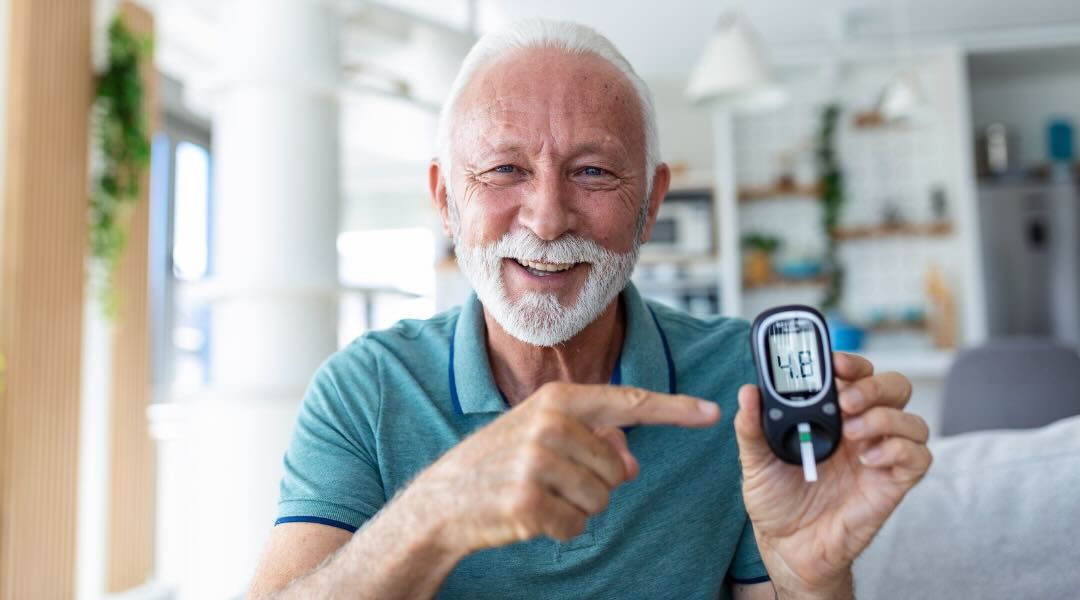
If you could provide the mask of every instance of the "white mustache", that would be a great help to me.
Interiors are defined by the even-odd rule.
[[[484,307],[509,334],[525,343],[548,348],[570,339],[592,322],[626,285],[630,278],[638,254],[639,244],[635,244],[630,251],[622,254],[605,249],[595,242],[568,234],[550,242],[541,239],[528,229],[524,228],[485,245],[470,247],[456,242],[458,264],[469,279]],[[509,258],[521,261],[552,263],[589,263],[584,283],[575,301],[564,304],[553,294],[525,290],[515,299],[508,298],[503,273],[504,260]]]
[[[612,260],[617,254],[600,246],[594,241],[568,234],[554,240],[543,240],[527,229],[520,229],[516,232],[507,234],[497,241],[483,248],[483,252],[491,258],[508,258],[523,261],[564,264],[577,263],[586,263],[595,264]]]

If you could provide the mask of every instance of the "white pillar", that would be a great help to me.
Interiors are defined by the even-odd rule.
[[[87,264],[92,275],[86,287],[84,307],[79,439],[76,569],[76,600],[94,600],[102,597],[107,592],[108,566],[108,535],[111,470],[110,452],[111,448],[112,382],[115,330],[113,324],[105,314],[100,287],[93,282],[98,281],[104,265],[100,261],[92,260]]]
[[[714,191],[716,195],[714,207],[715,230],[719,232],[720,278],[720,308],[723,315],[731,317],[742,317],[742,271],[739,235],[736,175],[734,116],[730,108],[718,105],[713,108],[714,170]]]
[[[186,495],[183,509],[184,560],[178,597],[183,600],[224,598],[243,593],[275,519],[282,456],[305,385],[322,360],[336,349],[337,293],[336,239],[339,202],[339,172],[337,88],[339,75],[338,19],[329,3],[313,0],[232,0],[224,17],[223,73],[217,84],[213,122],[213,191],[211,272],[210,389],[185,401],[181,422]]]

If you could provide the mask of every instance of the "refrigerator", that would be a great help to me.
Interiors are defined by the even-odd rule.
[[[1080,193],[1075,182],[1041,183],[1005,182],[981,183],[979,192],[980,233],[990,335],[1033,335],[1053,337],[1065,345],[1080,349]]]

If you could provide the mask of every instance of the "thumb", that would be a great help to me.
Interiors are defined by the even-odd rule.
[[[755,385],[748,384],[741,387],[738,392],[738,399],[739,409],[734,419],[734,424],[744,477],[750,476],[774,460],[778,460],[773,454],[764,435],[761,424],[761,403],[759,391]]]
[[[619,427],[601,427],[594,430],[596,435],[607,442],[616,452],[623,461],[627,481],[633,480],[638,474],[640,470],[640,466],[637,460],[629,450],[626,435]]]

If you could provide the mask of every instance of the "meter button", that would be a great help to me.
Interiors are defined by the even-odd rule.
[[[823,405],[822,410],[825,414],[831,416],[836,413],[836,406],[833,402],[828,402]]]
[[[770,418],[775,421],[779,421],[783,416],[783,411],[777,408],[771,408],[768,413]]]

